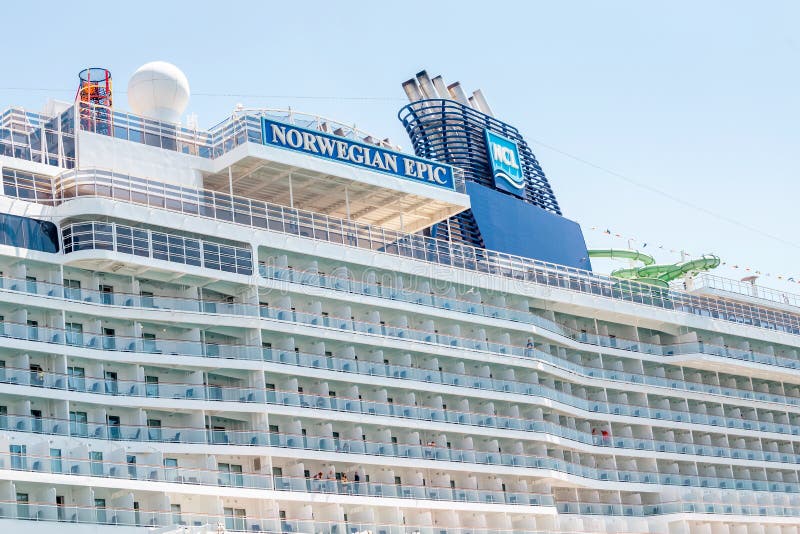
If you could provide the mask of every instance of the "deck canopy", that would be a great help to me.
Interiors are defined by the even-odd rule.
[[[247,143],[234,149],[217,160],[214,172],[203,172],[203,188],[231,193],[238,196],[284,205],[340,218],[407,232],[415,232],[444,220],[469,207],[469,197],[463,193],[428,184],[422,181],[405,179],[397,176],[269,146]]]

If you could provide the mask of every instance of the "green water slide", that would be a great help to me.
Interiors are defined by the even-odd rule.
[[[661,287],[668,287],[669,282],[691,273],[714,269],[720,265],[720,258],[714,255],[704,255],[696,259],[670,264],[656,264],[653,257],[636,250],[615,249],[588,250],[590,258],[603,258],[629,260],[641,262],[644,266],[618,269],[611,272],[612,277],[644,283]]]

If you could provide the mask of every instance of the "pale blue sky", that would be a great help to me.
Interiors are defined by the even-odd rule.
[[[142,63],[158,59],[173,62],[186,72],[195,95],[189,106],[204,127],[219,121],[239,102],[248,106],[291,107],[335,118],[409,146],[396,114],[405,99],[400,84],[423,67],[450,82],[460,80],[467,91],[482,88],[496,116],[518,127],[527,137],[550,180],[565,214],[583,224],[589,244],[608,245],[608,239],[589,228],[595,226],[665,247],[658,259],[678,259],[667,250],[683,248],[692,253],[714,252],[730,263],[800,277],[800,225],[797,221],[800,165],[800,37],[800,4],[793,2],[678,1],[666,2],[466,2],[262,2],[161,2],[14,2],[3,5],[5,52],[1,55],[0,104],[40,108],[47,96],[72,99],[79,69],[89,65],[111,68],[117,91],[116,106],[128,108],[124,92],[129,75]],[[653,185],[674,198],[667,198],[564,155],[568,153],[642,183]],[[684,202],[699,205],[758,232],[687,206]],[[719,272],[736,278],[747,274],[740,269]],[[296,96],[326,96],[346,98],[301,99]],[[364,102],[350,97],[378,97]],[[274,97],[220,95],[270,95]]]

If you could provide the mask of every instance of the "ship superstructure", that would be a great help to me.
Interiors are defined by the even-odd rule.
[[[479,175],[493,149],[514,187],[514,159],[505,151],[524,143],[503,129],[487,134],[475,166],[449,160],[444,152],[405,154],[390,143],[335,121],[291,111],[240,109],[208,131],[172,122],[188,101],[188,87],[169,65],[155,64],[136,79],[150,90],[174,83],[177,102],[140,94],[135,113],[119,112],[97,84],[111,84],[106,69],[83,71],[77,101],[33,113],[13,108],[0,115],[0,370],[0,524],[10,532],[152,532],[447,533],[524,532],[797,533],[800,519],[800,309],[792,297],[706,275],[687,279],[688,291],[608,277],[578,267],[484,247],[452,227],[476,219],[484,240],[492,240],[485,202],[499,194],[536,207],[535,219],[572,233],[564,253],[586,248],[573,222],[555,223],[561,212],[531,151],[518,192]],[[465,126],[442,116],[432,139]],[[449,103],[441,94],[438,107],[473,113]],[[415,144],[425,144],[423,120]]]

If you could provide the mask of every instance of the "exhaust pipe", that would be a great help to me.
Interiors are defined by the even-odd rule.
[[[417,73],[416,77],[419,83],[423,96],[427,99],[435,99],[439,97],[426,71],[422,71]]]
[[[411,103],[424,99],[421,93],[418,85],[415,78],[413,78],[408,80],[402,84],[403,89],[406,94],[408,98]]]
[[[406,81],[402,85],[405,93],[411,103],[427,99],[447,99],[456,101],[473,109],[492,117],[494,116],[492,111],[480,89],[474,91],[468,98],[458,81],[447,86],[442,76],[436,76],[431,80],[426,70],[417,73],[415,77]]]
[[[449,93],[447,89],[446,85],[442,77],[443,76],[436,76],[432,81],[434,87],[437,92],[439,97],[444,99],[448,98]]]
[[[493,113],[486,100],[481,90],[479,89],[474,91],[470,101],[473,101],[474,103],[473,107],[479,111],[483,112],[485,114],[494,117]]]
[[[456,82],[447,86],[451,98],[465,105],[469,105],[469,102],[459,82]]]

